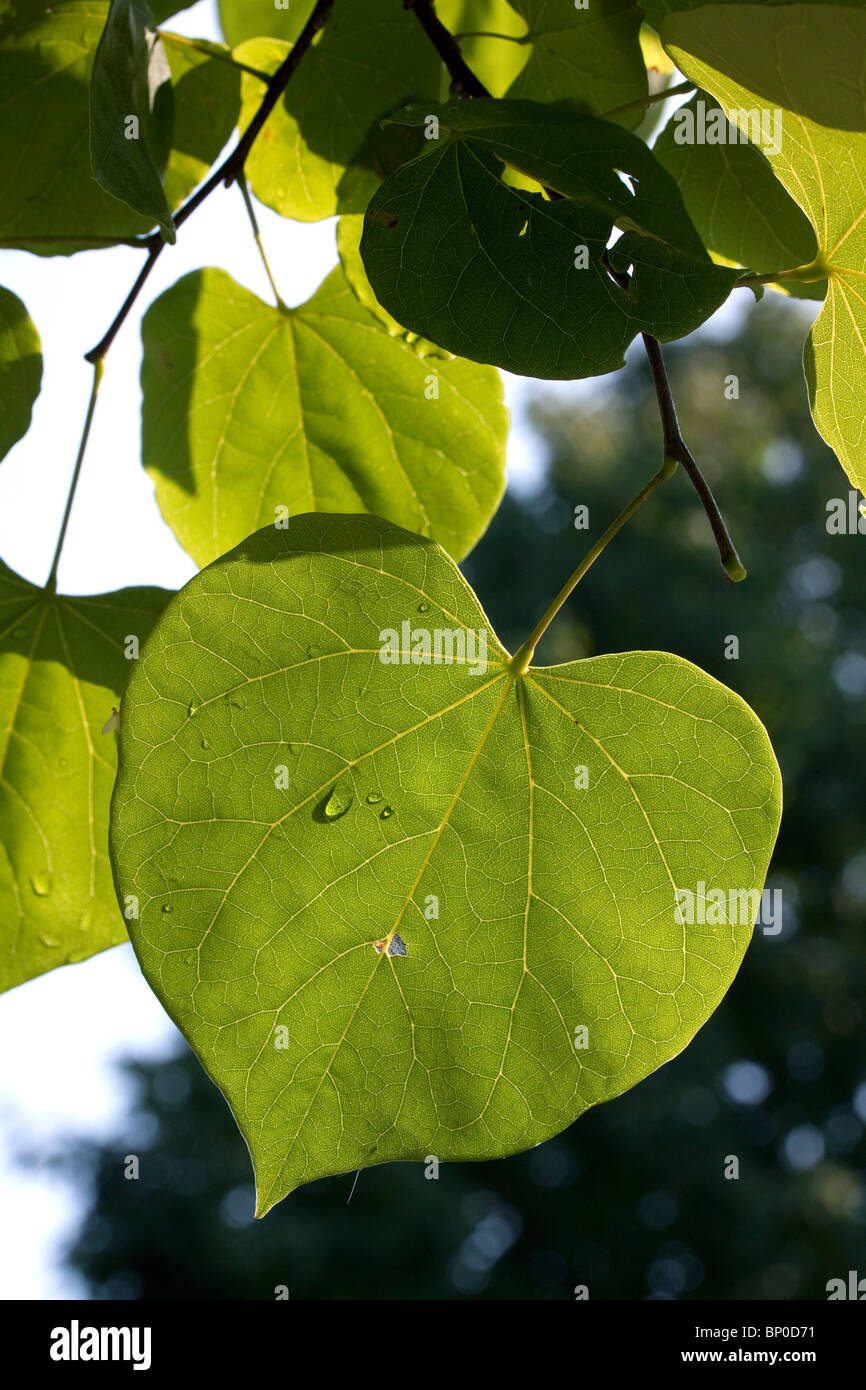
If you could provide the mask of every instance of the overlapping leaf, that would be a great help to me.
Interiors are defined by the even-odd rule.
[[[431,354],[449,359],[453,355],[422,338],[408,331],[380,305],[369,283],[360,253],[360,244],[363,231],[363,215],[350,215],[339,218],[337,233],[337,247],[344,276],[348,284],[362,305],[380,321],[390,335],[401,339],[411,346],[418,355],[425,357]]]
[[[27,431],[30,424],[32,407],[41,387],[42,367],[41,343],[39,335],[21,300],[6,288],[0,286],[0,460]]]
[[[106,245],[152,230],[154,219],[140,214],[104,190],[92,176],[89,143],[89,87],[94,56],[108,12],[106,0],[18,0],[13,9],[0,11],[0,85],[4,117],[0,127],[0,246],[14,246],[50,255]],[[229,64],[175,43],[167,33],[164,40],[174,88],[175,135],[163,184],[170,209],[176,207],[203,176],[230,135],[239,111],[240,85],[238,72]]]
[[[2,776],[0,780],[0,989],[6,989],[67,962],[77,961],[126,939],[125,924],[114,895],[108,858],[108,813],[116,760],[116,736],[100,734],[120,698],[132,662],[124,656],[131,635],[143,643],[169,594],[154,588],[129,589],[92,597],[52,596],[24,581],[0,562],[0,708],[2,712]]]
[[[439,98],[441,62],[413,15],[391,0],[365,0],[364,5],[336,5],[321,38],[306,55],[253,149],[245,167],[251,187],[259,199],[285,216],[311,222],[341,211],[355,212],[364,210],[342,198],[341,184],[348,166],[358,158],[378,120],[407,100],[424,97],[435,103]],[[279,39],[256,38],[234,50],[241,61],[266,72],[276,71],[290,47]],[[256,77],[244,75],[241,123],[245,125],[260,105],[264,87]]]
[[[676,180],[689,213],[707,248],[730,261],[758,273],[800,266],[814,259],[818,249],[815,233],[806,215],[777,179],[763,152],[749,141],[741,142],[739,129],[728,124],[724,143],[688,142],[683,136],[704,129],[705,114],[719,108],[705,93],[698,93],[680,109],[696,123],[689,127],[683,117],[673,116],[652,147],[656,158]]]
[[[586,8],[577,8],[571,0],[512,0],[513,8],[526,20],[531,48],[528,63],[509,88],[508,98],[569,103],[596,116],[639,100],[647,95],[647,75],[639,40],[642,13],[632,0],[592,0]],[[624,124],[636,126],[644,113],[639,108],[623,117]]]
[[[569,0],[459,0],[439,0],[435,11],[450,32],[460,37],[460,47],[469,65],[494,96],[565,104],[584,112],[597,115],[642,99],[647,93],[647,74],[639,40],[641,14],[631,0],[596,0],[584,9]],[[644,113],[639,109],[619,117],[623,124],[636,126]]]
[[[661,37],[680,68],[717,99],[743,129],[749,112],[766,113],[771,139],[761,145],[778,178],[807,215],[815,231],[819,251],[813,279],[830,270],[826,301],[807,339],[804,361],[815,423],[857,488],[866,487],[866,156],[866,10],[799,3],[782,9],[735,5],[712,6],[670,16],[661,22]]]
[[[143,321],[143,463],[155,481],[160,509],[183,545],[200,564],[209,562],[265,523],[304,511],[372,510],[421,533],[435,536],[454,556],[461,557],[484,531],[502,494],[507,417],[497,372],[465,361],[427,361],[389,332],[357,299],[337,268],[308,301],[291,312],[268,305],[217,269],[187,275],[152,305]]]
[[[725,300],[736,274],[713,264],[689,219],[675,183],[640,140],[613,124],[529,102],[473,101],[441,107],[439,136],[422,155],[398,169],[378,190],[367,211],[361,249],[368,278],[381,305],[407,328],[460,355],[532,376],[567,378],[605,373],[623,365],[625,348],[640,330],[666,341],[692,331]],[[503,163],[563,195],[557,202],[509,185],[502,180]],[[607,270],[608,257],[616,270],[634,269],[629,290],[620,289]],[[400,114],[400,121],[425,123],[427,115],[420,108]],[[625,233],[609,253],[606,248],[615,224]]]
[[[756,907],[730,895],[760,890],[778,825],[781,784],[766,731],[740,698],[690,664],[663,652],[626,653],[514,674],[472,591],[440,548],[373,517],[310,516],[294,519],[288,533],[265,529],[194,578],[170,604],[134,671],[124,706],[119,776],[112,807],[111,852],[119,895],[138,897],[141,917],[129,930],[145,976],[228,1099],[254,1159],[260,1215],[299,1184],[323,1175],[399,1159],[469,1160],[504,1156],[554,1136],[590,1106],[617,1095],[680,1051],[715,1008],[733,978],[750,937]],[[703,885],[715,907],[705,923],[687,924],[676,893]],[[407,954],[390,954],[398,935]]]
[[[160,226],[167,240],[175,241],[175,232],[162,181],[173,141],[174,109],[170,70],[162,41],[153,28],[153,15],[144,0],[113,0],[95,56],[91,81],[90,145],[93,174],[102,187]]]

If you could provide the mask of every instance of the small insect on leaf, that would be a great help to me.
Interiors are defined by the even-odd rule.
[[[390,957],[398,955],[403,956],[407,956],[407,948],[405,943],[396,931],[387,946],[387,953]],[[380,954],[386,950],[386,943],[380,940],[373,943],[374,949]]]
[[[119,727],[120,717],[119,711],[116,707],[112,707],[112,712],[109,718],[103,726],[101,730],[102,735],[107,735]]]

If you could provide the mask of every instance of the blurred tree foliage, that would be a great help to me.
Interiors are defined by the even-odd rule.
[[[98,1297],[268,1299],[284,1284],[294,1299],[574,1298],[575,1285],[588,1285],[590,1298],[823,1299],[827,1280],[863,1265],[866,1245],[864,1001],[866,626],[861,577],[866,536],[828,534],[827,503],[844,492],[838,466],[802,411],[801,311],[770,294],[728,342],[704,336],[666,352],[686,437],[715,489],[750,575],[739,587],[725,583],[702,510],[683,476],[666,483],[591,571],[545,640],[540,659],[555,662],[606,651],[659,647],[688,657],[740,692],[767,724],[782,767],[787,807],[769,885],[783,891],[784,927],[775,937],[758,932],[727,1000],[686,1051],[630,1093],[588,1114],[557,1139],[505,1162],[443,1166],[435,1181],[417,1164],[392,1164],[363,1173],[349,1205],[352,1176],[322,1181],[295,1193],[260,1223],[253,1222],[250,1160],[224,1103],[189,1052],[163,1064],[128,1064],[139,1096],[125,1131],[111,1147],[77,1144],[75,1163],[92,1203],[68,1256]],[[586,547],[659,464],[659,427],[646,368],[637,351],[624,371],[573,396],[542,394],[531,410],[548,455],[543,486],[526,498],[511,494],[465,567],[501,637],[514,650]],[[140,1179],[124,1178],[124,1155],[140,1154]],[[589,506],[589,531],[574,529],[574,506]],[[739,399],[725,399],[725,378],[738,377]],[[730,635],[739,637],[739,660],[723,655]],[[730,1155],[739,1159],[739,1179],[724,1177]]]

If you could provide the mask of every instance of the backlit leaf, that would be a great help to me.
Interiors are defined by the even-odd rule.
[[[299,1184],[325,1175],[395,1160],[476,1160],[507,1155],[551,1138],[591,1106],[620,1094],[681,1050],[722,999],[747,947],[779,817],[780,778],[764,727],[738,696],[687,662],[659,652],[632,652],[534,670],[516,678],[471,589],[441,548],[374,517],[309,516],[294,519],[288,534],[267,528],[194,578],[169,605],[134,671],[124,705],[119,776],[112,808],[111,851],[119,895],[138,897],[142,914],[129,931],[145,976],[231,1105],[254,1160],[260,1216]],[[714,911],[677,912],[701,888]],[[398,661],[382,663],[383,641]]]
[[[184,548],[203,565],[263,525],[303,511],[370,510],[438,540],[459,559],[485,530],[503,490],[507,419],[498,372],[466,361],[423,360],[411,347],[390,333],[357,299],[337,268],[308,301],[290,312],[275,308],[240,286],[221,270],[209,269],[186,276],[150,306],[143,323],[143,463],[155,481],[159,506]]]
[[[827,297],[807,339],[804,360],[814,421],[856,487],[866,489],[866,146],[866,10],[801,4],[763,9],[747,5],[718,5],[670,16],[661,23],[661,37],[680,69],[717,99],[741,130],[748,126],[753,142],[759,143],[780,181],[808,216],[817,237],[818,257],[804,277],[822,281],[829,270]],[[758,114],[762,123],[761,139],[750,111]]]
[[[739,129],[727,123],[725,142],[712,144],[684,138],[692,132],[703,131],[706,115],[719,107],[702,91],[679,109],[685,113],[682,118],[675,113],[652,147],[654,155],[676,180],[689,213],[709,250],[758,273],[801,265],[813,259],[818,249],[814,231],[806,215],[777,179],[764,154],[748,140],[742,143]]]
[[[289,0],[288,4],[278,6],[274,0],[218,0],[220,26],[227,43],[231,46],[235,46],[248,39],[259,37],[274,37],[292,44],[302,30],[314,7],[315,0]]]
[[[143,643],[169,594],[161,589],[140,588],[89,597],[51,596],[20,578],[0,562],[0,726],[3,730],[0,790],[0,989],[6,989],[67,962],[78,961],[126,939],[125,922],[114,895],[107,846],[109,802],[116,764],[116,736],[100,732],[120,698],[133,660],[124,659],[130,636]]]

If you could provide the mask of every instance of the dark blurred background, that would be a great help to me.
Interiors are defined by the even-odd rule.
[[[114,1145],[79,1141],[61,1162],[90,1195],[88,1212],[67,1256],[97,1298],[273,1298],[276,1285],[298,1299],[563,1299],[585,1284],[592,1299],[821,1299],[828,1279],[866,1268],[864,996],[866,891],[864,740],[866,724],[866,612],[863,595],[865,535],[827,533],[827,502],[848,497],[848,481],[810,423],[801,364],[805,320],[800,307],[768,293],[729,341],[700,338],[665,350],[685,435],[716,492],[750,575],[739,587],[725,581],[703,511],[683,475],[660,488],[587,576],[538,651],[543,663],[636,648],[665,649],[692,660],[740,692],[767,725],[784,775],[785,813],[768,886],[783,889],[784,930],[756,936],[726,1000],[685,1052],[627,1094],[587,1114],[558,1138],[507,1161],[441,1166],[438,1180],[425,1179],[423,1164],[395,1164],[364,1171],[348,1204],[353,1175],[321,1181],[292,1194],[262,1221],[253,1221],[251,1162],[226,1105],[187,1050],[163,1064],[128,1062],[138,1099]],[[576,406],[541,392],[531,414],[546,454],[546,476],[537,495],[508,498],[464,568],[504,643],[514,651],[593,539],[660,464],[659,425],[645,363],[635,351],[626,370],[584,389]],[[125,1180],[123,1157],[140,1154],[140,1180]],[[573,529],[577,504],[589,506],[589,531]],[[727,636],[739,637],[739,660],[724,659]],[[739,1180],[723,1176],[730,1155],[739,1158]],[[725,378],[739,380],[739,399],[725,399]]]

